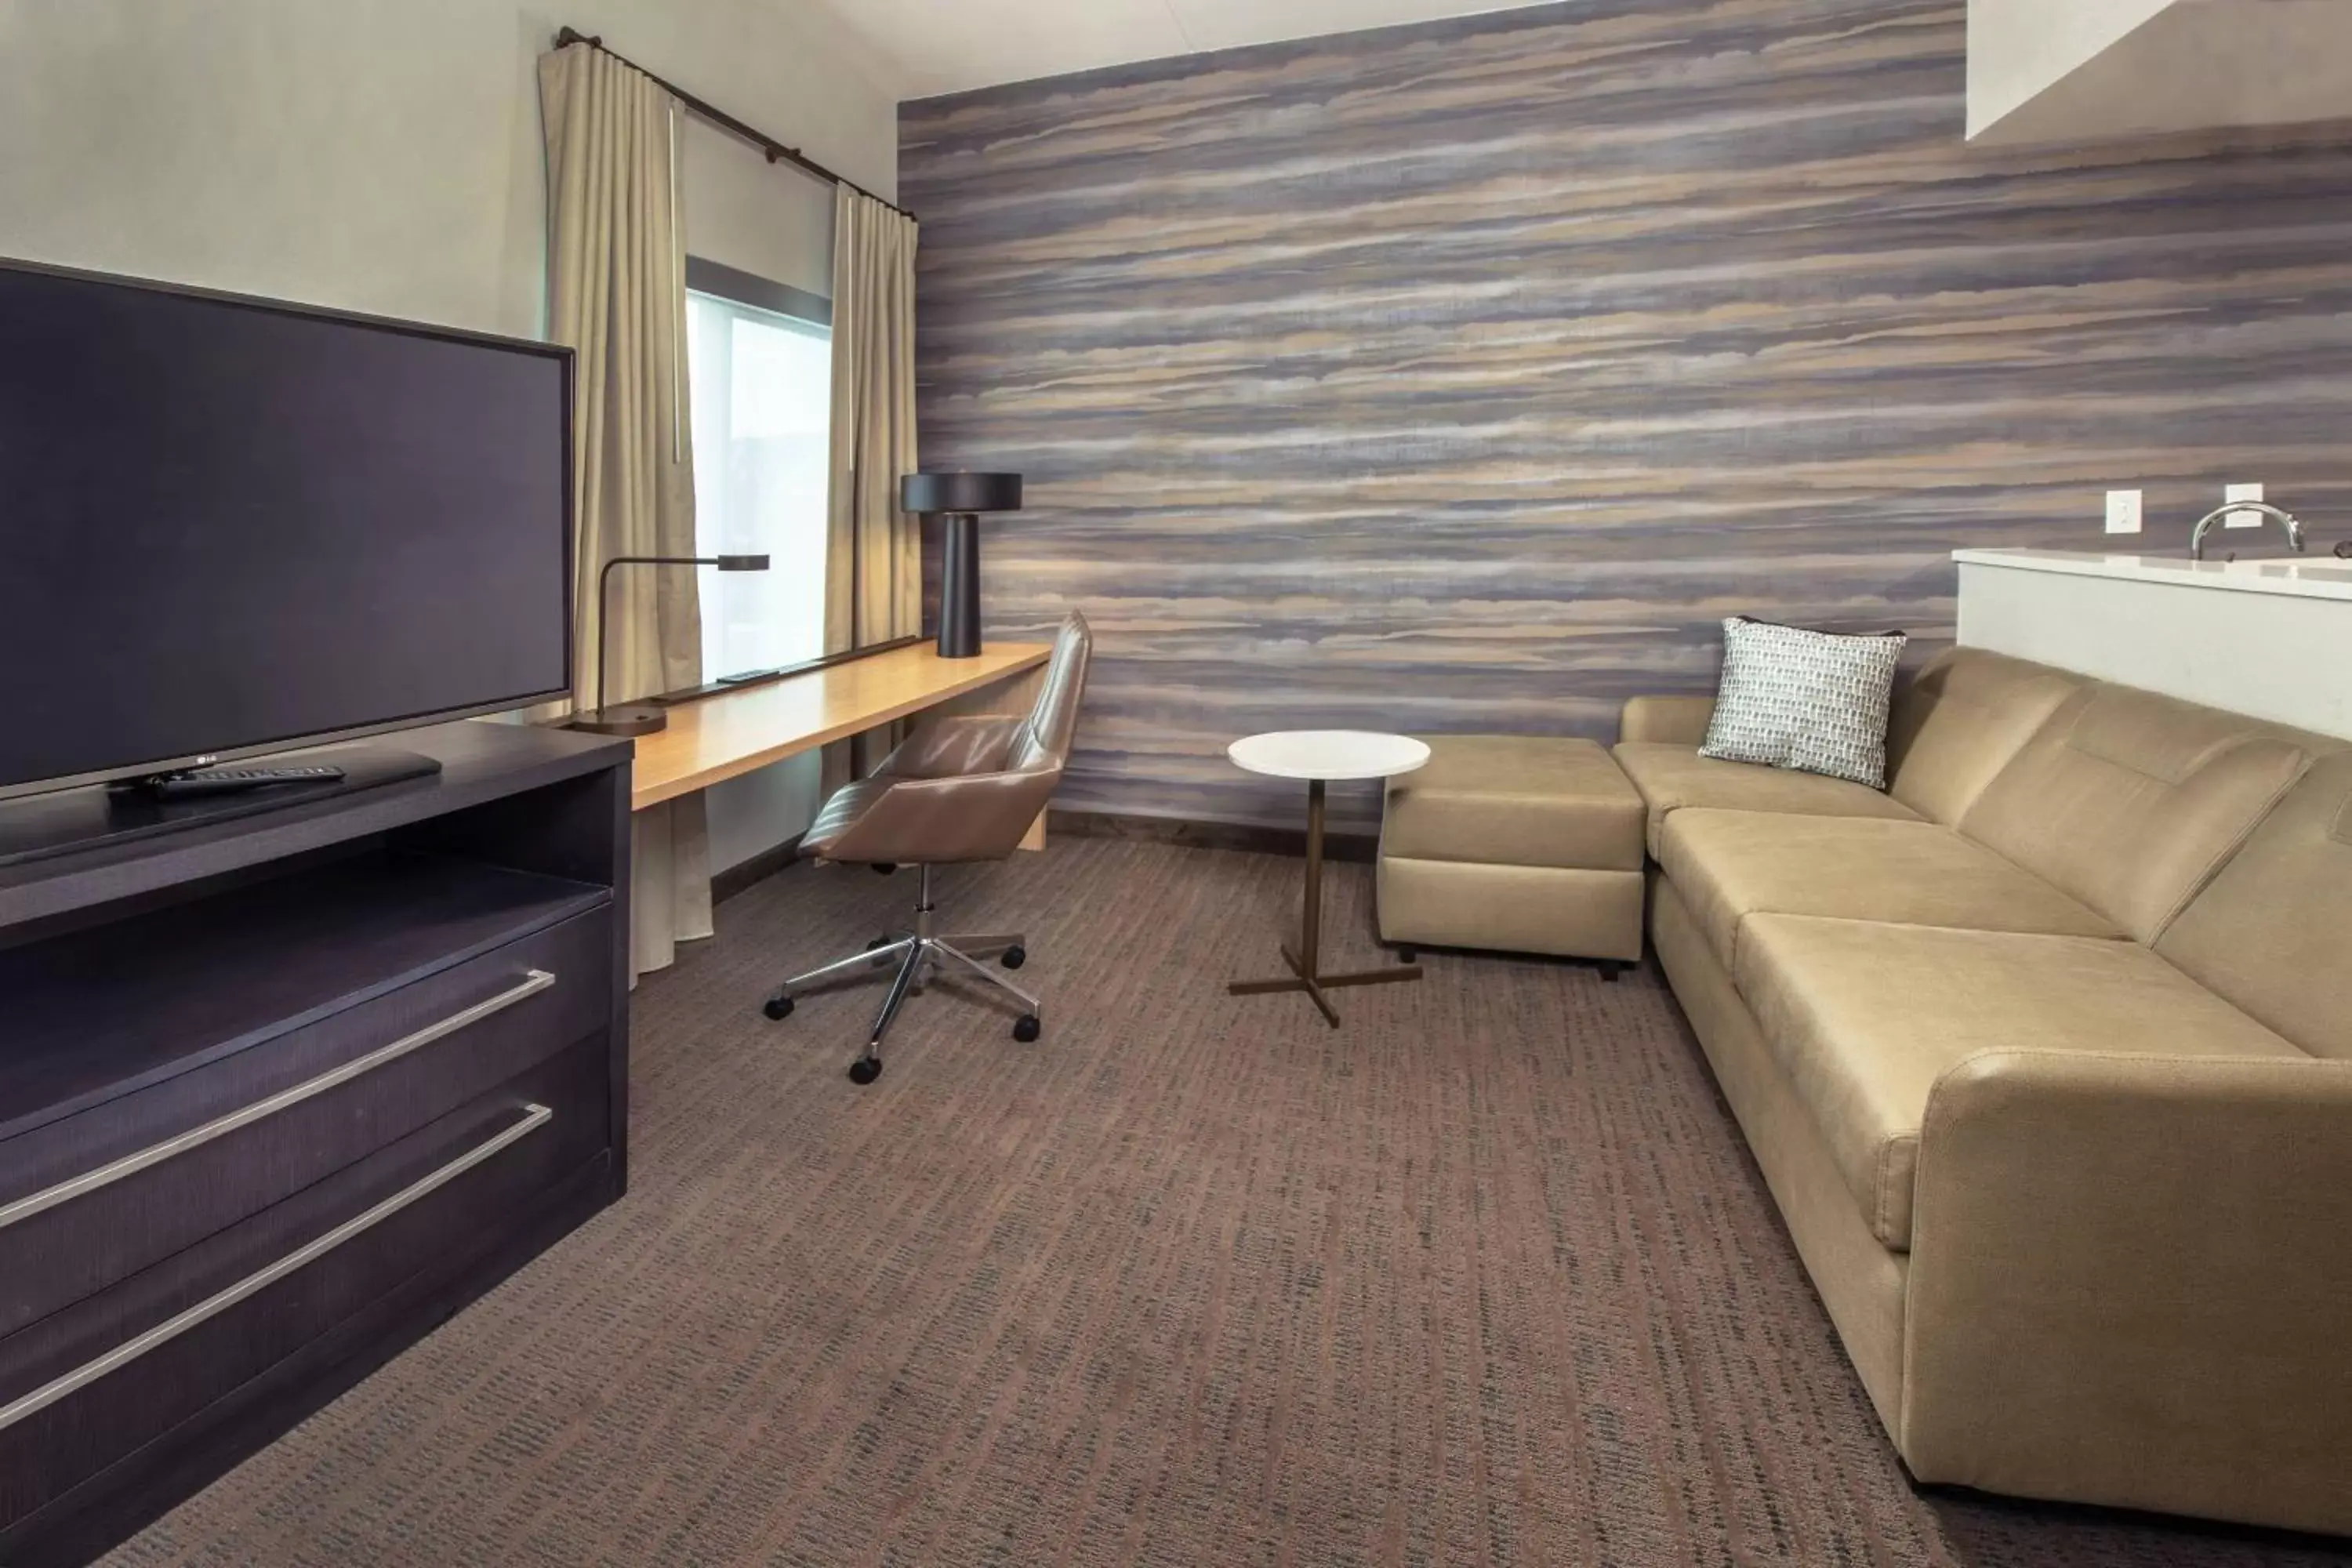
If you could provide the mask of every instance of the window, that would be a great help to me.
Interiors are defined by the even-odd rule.
[[[768,669],[819,657],[824,651],[831,364],[829,327],[821,321],[824,301],[698,261],[689,262],[688,354],[698,554],[766,553],[772,563],[765,573],[722,573],[705,568],[700,582],[704,679]],[[806,315],[745,301],[743,294],[762,295],[776,302],[806,301]]]

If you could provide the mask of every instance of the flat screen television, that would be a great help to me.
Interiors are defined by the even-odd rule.
[[[565,692],[571,681],[571,353],[548,345],[0,260],[0,797],[142,775],[526,705]]]
[[[550,345],[0,260],[0,797],[151,773],[535,703],[572,685],[572,353]]]

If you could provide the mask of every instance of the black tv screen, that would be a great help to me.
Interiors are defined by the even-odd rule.
[[[569,353],[551,347],[12,264],[0,264],[0,795],[530,703],[570,684]]]

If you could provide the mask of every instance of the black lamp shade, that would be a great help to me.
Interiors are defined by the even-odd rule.
[[[920,514],[1018,511],[1024,503],[1021,474],[955,471],[911,473],[902,476],[900,507],[905,511]]]

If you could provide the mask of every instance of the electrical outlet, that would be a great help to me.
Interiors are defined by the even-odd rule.
[[[2105,530],[2107,534],[2137,534],[2142,531],[2143,492],[2137,489],[2106,491]]]
[[[2231,484],[2225,486],[2224,502],[2263,501],[2266,500],[2264,485],[2260,483]],[[2231,529],[2260,528],[2264,520],[2263,513],[2242,510],[2230,513],[2224,520],[2225,527]]]

